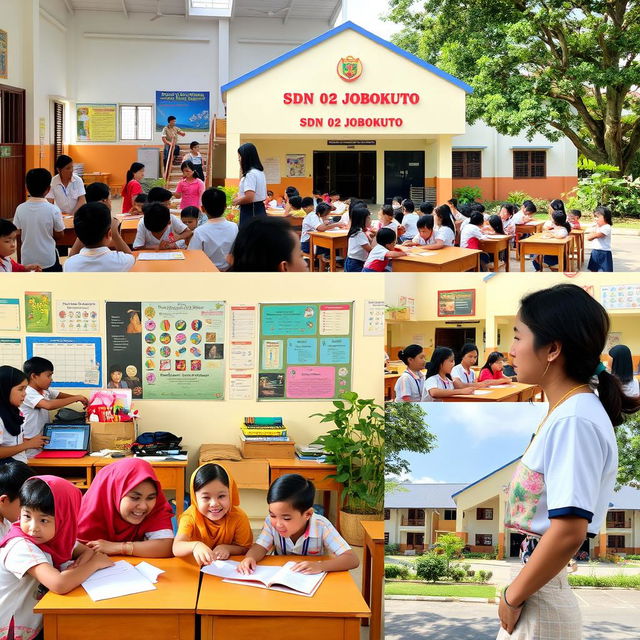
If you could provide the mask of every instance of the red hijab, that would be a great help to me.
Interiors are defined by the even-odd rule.
[[[54,566],[58,568],[64,563],[72,559],[72,553],[77,540],[78,518],[82,495],[79,489],[63,478],[47,475],[35,476],[49,485],[54,500],[56,532],[53,538],[46,543],[42,544],[37,542],[30,536],[22,531],[19,522],[14,523],[9,531],[0,543],[0,547],[4,546],[11,539],[21,537],[39,547],[42,551],[51,555]]]
[[[83,497],[78,520],[78,539],[83,542],[101,539],[113,542],[140,541],[144,539],[145,533],[167,529],[172,529],[172,510],[165,497],[160,484],[150,463],[140,458],[125,458],[101,468]],[[157,498],[154,508],[139,525],[130,524],[120,516],[120,502],[127,493],[144,481],[150,481],[156,486]]]

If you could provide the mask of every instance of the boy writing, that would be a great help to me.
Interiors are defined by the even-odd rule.
[[[177,241],[191,238],[193,232],[178,218],[172,215],[166,206],[157,202],[152,202],[144,206],[144,215],[138,224],[136,236],[133,245],[134,249],[177,249]]]
[[[47,359],[36,356],[24,362],[23,369],[28,381],[26,395],[20,410],[24,416],[23,431],[25,440],[42,434],[45,424],[49,422],[49,411],[59,409],[79,401],[85,408],[89,402],[85,396],[66,394],[50,388],[54,369],[53,363]],[[29,459],[39,453],[40,449],[27,449],[26,454]]]
[[[14,272],[43,271],[38,264],[24,265],[15,262],[10,256],[16,252],[18,231],[16,226],[9,220],[0,218],[0,272]]]
[[[13,221],[21,238],[22,262],[31,265],[39,265],[43,271],[54,272],[62,271],[56,246],[56,240],[62,240],[64,236],[65,225],[59,208],[46,200],[45,196],[50,188],[52,177],[48,170],[41,168],[28,170],[25,180],[29,198],[17,207]]]
[[[225,219],[223,215],[226,209],[226,194],[219,189],[211,187],[202,193],[202,207],[208,216],[208,222],[201,226],[196,228],[189,244],[189,249],[202,249],[221,272],[230,268],[227,259],[238,232],[238,227],[236,223]]]
[[[64,265],[64,272],[125,272],[131,269],[135,261],[133,254],[122,238],[118,230],[119,222],[116,218],[112,218],[109,207],[102,202],[91,202],[80,207],[74,217],[74,228],[78,239]],[[115,251],[111,251],[110,245],[114,245]],[[83,248],[77,249],[77,243]]]

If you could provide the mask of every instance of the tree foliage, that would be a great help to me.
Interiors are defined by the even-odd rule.
[[[467,119],[471,124],[480,118],[503,134],[517,135],[523,132],[530,138],[539,132],[553,141],[566,135],[584,156],[598,163],[615,165],[624,174],[628,173],[640,148],[640,34],[640,3],[636,0],[426,0],[418,4],[413,0],[390,0],[389,20],[404,27],[394,38],[395,43],[470,84],[475,90],[467,99]]]
[[[385,476],[398,476],[410,470],[409,463],[400,453],[408,451],[419,453],[428,453],[436,447],[437,436],[429,431],[425,422],[426,414],[419,404],[399,402],[401,403],[387,403],[385,409]]]
[[[619,464],[617,481],[618,485],[630,485],[636,488],[640,488],[640,413],[637,413],[632,416],[628,417],[626,421],[617,428],[617,436],[619,455]]]

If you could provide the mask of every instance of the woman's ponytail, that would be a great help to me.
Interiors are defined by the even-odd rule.
[[[640,397],[631,397],[626,395],[620,380],[605,369],[596,374],[598,396],[614,426],[618,426],[624,422],[626,416],[634,413],[640,410]]]

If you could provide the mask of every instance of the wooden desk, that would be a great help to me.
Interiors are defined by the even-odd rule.
[[[140,217],[132,218],[121,214],[114,216],[122,221],[120,231],[123,240],[131,247],[135,238]],[[56,241],[56,246],[72,246],[77,238],[74,227],[74,216],[70,215],[63,215],[63,220],[65,227],[63,240]]]
[[[201,640],[243,640],[251,638],[266,637],[282,640],[298,640],[305,637],[316,637],[328,640],[359,640],[361,620],[370,616],[370,612],[350,573],[346,572],[329,572],[313,597],[298,596],[276,591],[226,583],[220,577],[203,574],[196,612],[201,617]],[[291,560],[299,561],[299,556],[267,556],[260,565],[280,566]],[[168,638],[166,634],[159,634],[157,638]]]
[[[517,224],[515,228],[515,232],[514,236],[515,240],[516,256],[517,258],[519,255],[519,244],[522,235],[533,235],[534,233],[538,233],[542,231],[545,220],[534,220],[527,223]]]
[[[155,590],[94,602],[80,586],[64,596],[48,592],[35,608],[35,612],[44,615],[44,640],[102,640],[106,638],[116,638],[120,640],[194,640],[196,623],[195,610],[197,605],[200,571],[195,562],[180,558],[150,558],[147,562],[165,571],[159,577]],[[145,559],[126,557],[113,557],[114,562],[122,558],[135,566]]]
[[[585,251],[585,229],[572,229],[571,235],[575,237],[577,244],[577,253],[579,257],[579,262],[577,270],[578,272],[584,263]]]
[[[315,484],[316,489],[324,492],[323,501],[325,517],[329,518],[330,501],[332,492],[336,492],[336,529],[340,531],[341,494],[343,489],[343,485],[327,475],[336,473],[336,466],[312,461],[304,461],[295,459],[268,459],[270,471],[270,485],[276,479],[284,475],[298,473]]]
[[[163,489],[175,491],[176,499],[176,518],[179,519],[184,510],[185,484],[185,473],[188,461],[152,461],[150,462]],[[113,463],[122,458],[111,458],[95,457],[94,462],[95,476],[101,468]]]
[[[96,459],[89,456],[78,458],[29,458],[28,465],[37,470],[37,474],[45,474],[63,477],[79,488],[84,490],[89,487],[93,478],[93,466]]]
[[[572,241],[571,236],[562,239],[554,238],[545,238],[542,233],[537,233],[520,241],[520,263],[521,271],[524,272],[525,268],[526,255],[531,254],[539,256],[556,256],[558,259],[558,272],[565,272],[565,264],[569,265],[569,248]],[[539,260],[541,267],[540,273],[544,270],[544,262]]]
[[[140,261],[137,258],[141,252],[149,253],[155,250],[146,249],[133,252],[136,257],[136,261],[130,272],[147,273],[190,272],[219,272],[219,270],[202,250],[181,250],[185,257],[183,260],[178,260]]]
[[[96,182],[102,182],[108,185],[111,174],[109,173],[94,172],[92,173],[84,173],[81,177],[85,186]]]
[[[493,272],[499,272],[500,255],[501,251],[505,251],[505,271],[510,272],[510,235],[496,235],[494,236],[489,236],[485,239],[479,241],[479,246],[481,250],[492,255],[494,266]]]
[[[315,267],[315,251],[314,247],[323,247],[328,249],[330,253],[330,272],[336,272],[336,255],[338,251],[342,251],[345,258],[348,247],[348,230],[341,230],[337,232],[310,232],[310,243],[309,247],[310,263],[310,271],[314,271]]]
[[[273,209],[267,209],[267,215],[271,217],[276,217],[286,219],[290,224],[296,231],[300,231],[304,218],[290,215],[285,215],[283,210]]]
[[[394,395],[395,385],[401,373],[384,373],[384,395],[385,401],[389,401],[394,399]]]
[[[410,248],[405,257],[392,259],[392,272],[452,272],[479,271],[479,258],[481,251],[456,247],[448,247],[438,250],[427,250],[422,247]]]
[[[479,391],[489,391],[489,393],[466,395],[456,395],[443,398],[443,402],[518,402],[522,393],[532,389],[536,389],[536,394],[540,388],[534,385],[515,382],[507,385],[501,385],[500,388],[490,389],[483,389]]]
[[[364,539],[362,573],[362,591],[365,601],[371,609],[369,640],[382,640],[382,633],[383,621],[382,617],[384,580],[384,521],[362,521],[361,525],[364,531]],[[368,621],[363,618],[362,625],[367,627]]]

